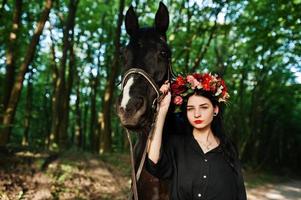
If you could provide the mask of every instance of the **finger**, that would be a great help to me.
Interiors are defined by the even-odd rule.
[[[161,90],[162,94],[166,94],[167,92],[167,90]]]
[[[165,81],[165,83],[161,86],[160,91],[163,91],[161,92],[165,93],[170,90],[170,83]]]
[[[162,86],[161,86],[160,90],[166,90],[167,87],[164,85]]]

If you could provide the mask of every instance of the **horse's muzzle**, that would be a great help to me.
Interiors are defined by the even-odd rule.
[[[131,100],[127,106],[125,108],[118,105],[117,109],[117,113],[120,119],[121,124],[125,127],[131,129],[138,129],[140,126],[142,119],[142,117],[145,113],[147,109],[146,100],[143,98],[136,98],[135,100]]]

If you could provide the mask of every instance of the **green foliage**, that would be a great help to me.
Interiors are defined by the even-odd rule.
[[[301,4],[299,0],[290,1],[252,0],[254,1],[238,0],[234,1],[204,1],[200,3],[196,1],[164,1],[169,9],[170,15],[170,24],[167,36],[173,54],[172,59],[173,67],[176,73],[190,72],[195,69],[197,72],[212,71],[222,74],[228,84],[231,100],[224,114],[225,127],[229,135],[238,145],[243,161],[253,168],[272,167],[296,169],[301,167],[300,159],[301,129],[301,93],[300,79],[295,76],[301,72],[301,13]],[[88,150],[91,143],[89,136],[90,113],[93,79],[98,76],[96,112],[101,114],[105,87],[112,68],[112,62],[115,49],[113,44],[118,15],[119,1],[96,1],[88,0],[79,2],[76,14],[74,37],[74,45],[76,60],[77,79],[80,93],[79,107],[82,116],[81,120],[84,136],[84,149]],[[29,145],[44,148],[47,143],[51,122],[51,107],[54,87],[53,83],[54,65],[59,66],[62,53],[62,41],[64,24],[68,15],[68,0],[56,2],[42,36],[37,53],[31,66],[33,73],[31,80],[33,86],[30,118]],[[17,59],[17,67],[21,63],[43,5],[43,1],[37,2],[26,2],[23,7],[22,24],[18,40]],[[4,10],[5,17],[0,19],[0,84],[4,82],[5,72],[5,56],[7,49],[9,34],[11,30],[14,5],[13,0],[8,2]],[[27,74],[13,129],[11,143],[21,144],[24,133],[25,108],[28,103],[26,99],[27,83],[29,77]],[[140,27],[153,25],[155,12],[158,7],[158,2],[150,1],[135,1],[136,10],[139,16]],[[113,148],[115,152],[127,152],[124,132],[119,122],[114,109],[112,109],[113,141]],[[76,122],[76,86],[73,86],[70,101],[71,109],[69,115],[69,146],[76,146],[74,137]],[[126,45],[128,38],[122,25],[121,46]],[[120,92],[120,87],[114,90],[114,103],[116,97]],[[54,61],[51,50],[52,44],[55,50],[56,58]],[[201,62],[193,68],[199,57]],[[49,37],[51,28],[53,40]],[[127,9],[131,2],[126,2]],[[122,78],[118,76],[116,83]],[[110,155],[103,158],[109,159]],[[95,126],[99,128],[98,122]]]

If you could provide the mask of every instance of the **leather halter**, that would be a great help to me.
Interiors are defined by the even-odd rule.
[[[126,72],[122,81],[122,82],[121,86],[123,90],[125,82],[126,81],[128,76],[132,74],[138,74],[143,76],[152,87],[156,93],[157,95],[157,96],[154,100],[152,104],[153,109],[154,107],[156,102],[160,97],[161,92],[160,91],[158,87],[152,77],[151,77],[143,70],[139,68],[132,68],[130,69]]]
[[[138,74],[143,76],[152,87],[156,93],[157,97],[154,100],[152,104],[152,107],[154,110],[156,105],[155,104],[157,100],[157,103],[161,101],[163,97],[156,83],[150,75],[142,69],[140,68],[131,68],[125,73],[121,83],[121,87],[123,91],[124,85],[129,75],[134,74]],[[167,75],[168,81],[171,82],[176,77],[174,73],[172,68],[170,59],[167,61],[169,61]]]
[[[149,142],[152,135],[154,129],[154,125],[156,121],[156,117],[158,112],[159,107],[158,105],[160,102],[165,96],[160,91],[160,90],[155,82],[152,77],[143,70],[139,68],[130,68],[125,74],[122,80],[121,88],[123,89],[128,76],[132,74],[138,74],[145,78],[147,81],[155,91],[157,95],[152,104],[152,108],[155,109],[155,113],[152,124],[151,125],[151,129],[143,152],[137,172],[135,174],[135,165],[133,147],[130,134],[128,129],[126,129],[127,137],[129,141],[130,149],[130,155],[132,171],[131,175],[132,177],[132,189],[130,194],[129,199],[132,199],[132,196],[134,196],[134,200],[138,200],[138,198],[137,183],[140,177],[144,164],[148,146],[149,146]],[[175,76],[170,63],[170,59],[169,58],[168,75],[168,80],[170,83],[172,78],[173,79],[177,76]]]

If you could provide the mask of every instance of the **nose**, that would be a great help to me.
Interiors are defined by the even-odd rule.
[[[194,116],[196,118],[201,116],[201,113],[199,109],[195,109]]]

